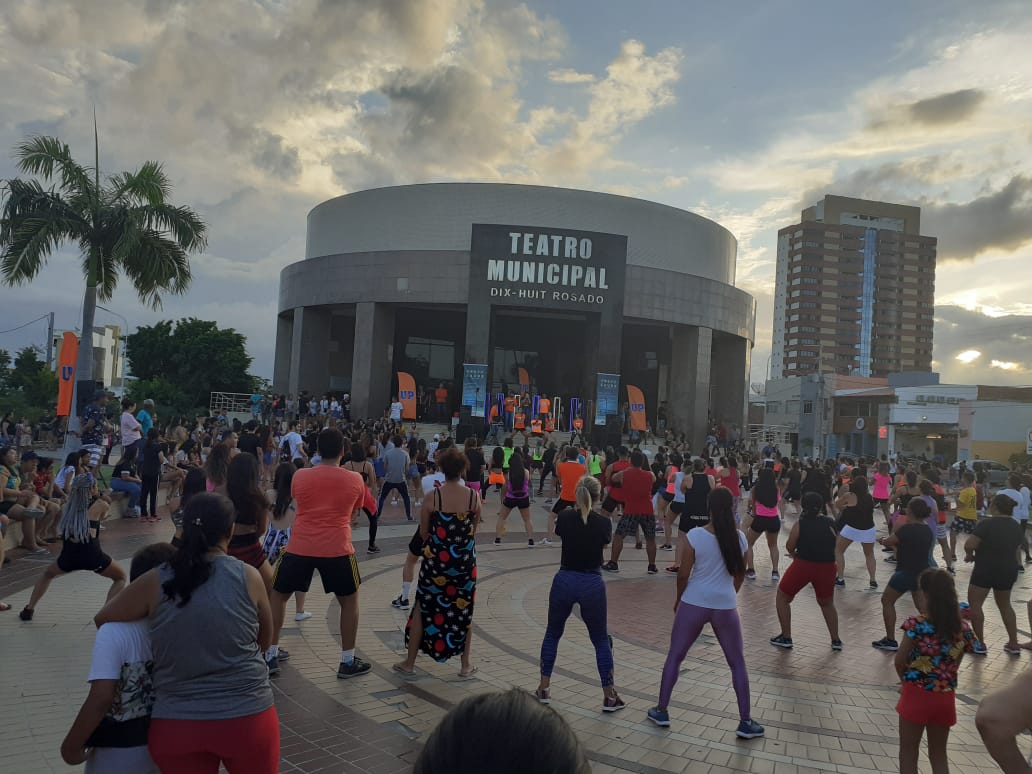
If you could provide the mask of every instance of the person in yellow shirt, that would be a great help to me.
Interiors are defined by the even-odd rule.
[[[950,544],[951,554],[956,555],[955,551],[958,535],[962,533],[966,535],[973,534],[978,520],[978,495],[975,485],[975,476],[973,472],[967,471],[962,475],[962,488],[958,494],[957,501],[956,513],[951,525]]]

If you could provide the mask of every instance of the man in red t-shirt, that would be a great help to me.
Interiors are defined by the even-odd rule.
[[[622,516],[625,500],[625,496],[621,484],[614,481],[614,474],[630,467],[630,453],[626,446],[621,446],[618,451],[618,459],[607,466],[604,475],[604,479],[608,487],[607,495],[601,506],[601,514],[611,519],[617,508],[621,509]]]
[[[644,534],[648,561],[647,574],[658,574],[656,563],[656,519],[652,499],[652,490],[656,479],[652,471],[648,469],[644,454],[636,448],[630,455],[630,463],[628,467],[613,473],[612,482],[620,486],[624,498],[622,515],[615,532],[611,550],[611,560],[602,567],[609,572],[619,572],[618,562],[622,549],[624,536],[636,536],[639,526]]]
[[[441,382],[435,392],[435,397],[438,419],[443,420],[447,420],[448,410],[448,390]]]
[[[351,536],[353,518],[366,502],[367,489],[361,474],[340,467],[344,446],[343,434],[335,428],[327,428],[318,435],[317,446],[322,462],[312,468],[298,470],[293,477],[291,493],[297,508],[290,538],[276,566],[272,593],[270,599],[273,615],[273,642],[266,655],[271,675],[278,672],[280,653],[278,644],[288,599],[294,592],[308,592],[314,571],[318,570],[325,592],[335,594],[340,606],[341,659],[337,676],[344,679],[367,673],[372,665],[354,655],[359,617],[359,597],[360,575]]]

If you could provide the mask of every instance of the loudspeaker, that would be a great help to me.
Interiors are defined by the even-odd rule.
[[[473,428],[472,423],[468,422],[461,422],[456,426],[455,438],[456,444],[463,444],[470,436],[475,435]]]
[[[459,416],[460,420],[460,424],[463,423],[469,423],[472,417],[472,406],[464,404],[460,406]]]

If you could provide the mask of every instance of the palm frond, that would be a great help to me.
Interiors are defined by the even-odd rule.
[[[0,275],[6,284],[13,285],[31,281],[40,271],[49,257],[64,241],[80,239],[88,229],[88,225],[76,210],[71,207],[56,192],[44,190],[37,181],[26,181],[15,179],[6,182],[7,195],[0,210]]]
[[[114,258],[125,275],[134,285],[142,303],[155,309],[160,308],[162,293],[183,294],[188,288],[193,278],[187,253],[178,242],[152,229],[140,229],[135,239],[121,241],[120,246],[126,251],[114,254]]]
[[[69,146],[55,137],[41,136],[34,136],[18,144],[15,150],[19,169],[26,173],[38,175],[49,181],[56,181],[62,190],[69,194],[95,194],[95,185],[91,178],[89,169],[79,164],[73,159]]]
[[[135,172],[124,172],[109,178],[108,185],[107,198],[110,203],[123,203],[144,204],[156,206],[164,204],[171,191],[171,185],[160,163],[148,160]]]
[[[187,207],[163,204],[155,206],[147,206],[136,209],[149,228],[170,234],[183,250],[190,252],[204,249],[207,244],[207,225],[193,210]]]

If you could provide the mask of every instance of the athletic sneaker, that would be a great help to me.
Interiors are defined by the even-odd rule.
[[[279,647],[277,658],[283,662],[287,661],[290,657],[290,653],[285,648]]]
[[[551,505],[553,502],[553,498],[550,497],[546,499],[544,503],[546,505]]]
[[[602,567],[602,569],[608,572],[618,573],[619,569],[618,562],[610,561],[605,563]]]
[[[603,704],[602,711],[610,713],[618,711],[626,707],[626,703],[617,695],[605,698]]]
[[[1018,646],[1013,646],[1008,644],[1003,647],[1003,651],[1008,654],[1013,655],[1022,655],[1022,649]]]
[[[893,639],[883,638],[879,640],[872,642],[872,647],[881,650],[894,652],[899,650],[899,645],[897,641]]]
[[[305,621],[312,617],[313,613],[307,612],[296,613],[294,619],[297,622]]]
[[[391,605],[396,608],[401,609],[409,609],[410,603],[408,599],[403,597],[401,595],[391,601]]]
[[[540,545],[544,545],[548,546],[553,545],[552,541],[547,537],[540,541]]]
[[[650,564],[647,568],[647,574],[652,575],[658,574],[658,567],[654,564]]]
[[[641,541],[635,543],[635,549],[640,550],[644,547]]]
[[[833,651],[839,651],[843,650],[843,644],[841,640],[831,640],[831,647]]]
[[[371,545],[367,547],[367,554],[375,554],[381,552],[381,549],[375,545]]]
[[[672,565],[665,568],[666,573],[677,574],[679,571],[679,566]]]
[[[772,571],[771,578],[772,582],[776,582],[780,580],[780,576],[778,571]]]
[[[770,638],[769,642],[774,646],[786,649],[793,649],[793,639],[782,634],[777,635],[777,636]]]
[[[660,549],[666,551],[673,551],[674,547],[670,544],[665,544],[661,546],[660,545]]]
[[[874,590],[878,589],[878,583],[875,581],[870,581],[869,584],[869,588],[870,590]]]
[[[19,612],[19,616],[20,620],[25,621],[32,621],[34,614],[34,609],[26,607],[21,611]]]
[[[278,657],[274,656],[266,660],[269,674],[272,675],[278,674],[280,672],[280,668],[279,661]]]
[[[370,671],[372,665],[356,656],[350,665],[341,661],[338,669],[337,676],[340,679],[346,679],[362,675]]]
[[[534,547],[535,543],[534,539],[530,538],[532,539],[528,539],[527,544],[528,542],[528,547]]]
[[[549,705],[550,703],[550,691],[547,689],[535,689],[534,694],[535,698],[542,704]]]
[[[648,709],[647,714],[648,719],[658,726],[663,727],[670,727],[670,720],[668,711],[659,709],[658,707]]]
[[[501,538],[500,537],[496,537],[494,540],[494,544],[496,545],[500,545],[502,542]]]
[[[750,569],[746,571],[746,577],[751,580],[755,580],[756,578],[756,574],[754,569]]]
[[[741,721],[736,731],[736,737],[744,739],[750,739],[763,737],[765,732],[763,727],[754,720],[750,719]]]
[[[843,578],[836,578],[835,585],[840,588],[844,588],[846,584],[845,583],[845,579]]]
[[[988,653],[988,648],[981,642],[976,641],[973,647],[972,651],[973,655],[986,656]]]
[[[897,563],[897,559],[893,554],[892,556],[888,556],[884,558],[884,561],[888,563],[896,564]]]

